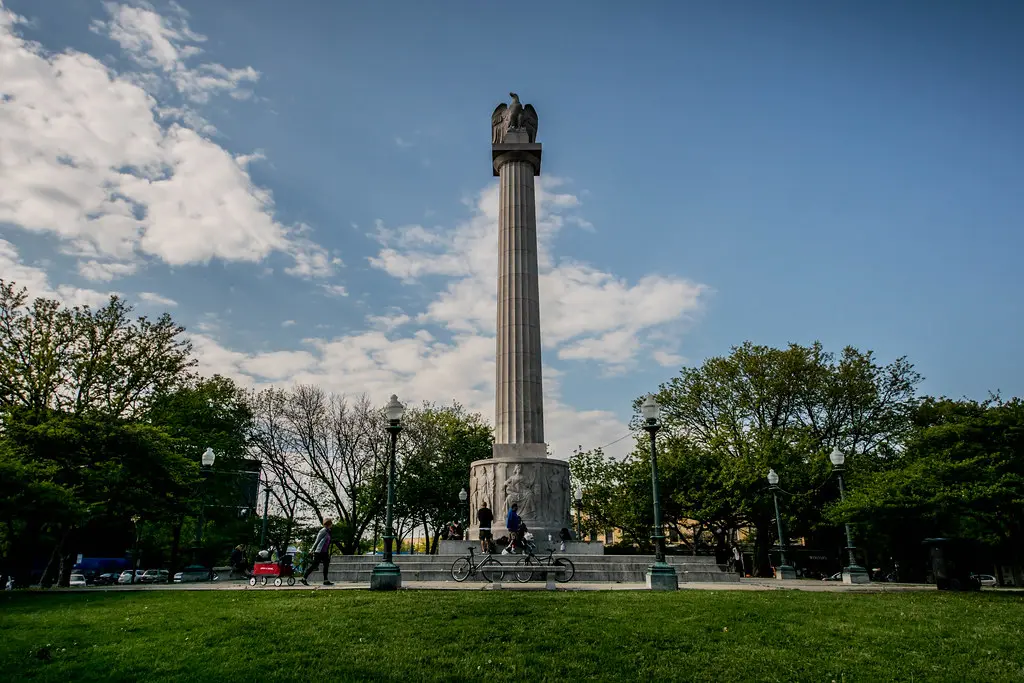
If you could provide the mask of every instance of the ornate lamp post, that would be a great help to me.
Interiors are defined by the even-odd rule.
[[[201,550],[205,520],[206,486],[212,468],[216,459],[216,455],[212,448],[207,447],[201,457],[200,505],[196,531],[193,544],[193,552],[192,565],[186,568],[185,573],[199,576],[193,576],[191,580],[201,580],[201,575],[205,575],[208,580],[213,580],[213,568],[205,566],[199,557]]]
[[[844,583],[853,584],[870,583],[870,576],[867,570],[857,564],[855,557],[855,548],[852,538],[851,524],[845,523],[845,530],[847,542],[848,566],[844,567],[842,574]],[[845,455],[836,447],[829,456],[833,469],[837,476],[841,500],[845,499],[844,487],[842,474],[844,469]]]
[[[796,579],[795,571],[793,567],[787,564],[785,556],[785,537],[783,531],[779,509],[777,495],[779,489],[778,484],[780,480],[778,474],[771,468],[767,476],[773,496],[777,526],[778,530],[781,563],[776,572],[776,578],[781,580]]]
[[[464,530],[465,538],[468,539],[469,528],[470,524],[470,512],[468,504],[468,493],[464,486],[458,494],[461,504],[466,505],[466,522],[464,526]]]
[[[574,496],[576,508],[577,534],[577,539],[581,541],[583,540],[583,531],[581,517],[581,511],[583,495],[583,491],[581,486],[577,485],[574,492]]]
[[[644,421],[644,428],[650,436],[654,524],[652,538],[656,551],[654,564],[650,565],[646,577],[647,588],[654,590],[678,590],[678,577],[674,568],[665,561],[664,543],[665,539],[661,519],[659,485],[657,464],[656,433],[661,428],[660,417],[660,407],[652,394],[648,394],[641,408]]]
[[[393,518],[395,466],[398,434],[402,431],[401,419],[404,413],[404,407],[398,400],[396,395],[392,395],[386,409],[386,413],[389,424],[387,430],[390,434],[390,449],[384,544],[384,560],[372,569],[370,588],[377,590],[395,590],[401,587],[401,575],[400,568],[393,563],[392,548],[395,537]]]

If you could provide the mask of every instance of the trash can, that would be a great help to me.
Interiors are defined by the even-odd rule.
[[[939,590],[980,590],[980,581],[973,575],[972,564],[975,542],[969,539],[947,538],[931,538],[924,541],[929,550],[930,564],[934,582]]]

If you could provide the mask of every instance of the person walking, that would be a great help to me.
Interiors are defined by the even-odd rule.
[[[328,579],[328,570],[330,559],[331,531],[333,524],[332,518],[325,518],[323,521],[323,527],[320,529],[312,546],[312,550],[314,558],[313,561],[303,574],[301,581],[304,585],[309,585],[307,580],[310,574],[314,571],[322,564],[323,570],[323,581],[322,585],[327,586],[334,585]]]
[[[493,537],[491,529],[493,519],[493,515],[488,506],[487,501],[483,501],[482,506],[478,511],[477,515],[479,526],[479,538],[481,545],[481,553],[488,553],[491,547]]]

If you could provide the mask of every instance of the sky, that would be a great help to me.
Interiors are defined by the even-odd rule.
[[[490,113],[513,90],[537,109],[545,164],[538,188],[546,432],[553,456],[567,458],[576,446],[625,454],[632,401],[678,373],[747,340],[773,346],[821,341],[827,350],[872,349],[883,364],[905,355],[925,377],[922,393],[979,399],[1024,394],[1021,252],[1024,247],[1024,76],[1024,2],[924,2],[538,3],[294,0],[140,1],[0,0],[0,277],[70,304],[100,305],[116,292],[149,317],[166,311],[187,328],[203,373],[222,373],[249,387],[313,383],[350,397],[364,393],[382,405],[393,392],[407,403],[456,401],[493,417],[497,186],[489,164]]]

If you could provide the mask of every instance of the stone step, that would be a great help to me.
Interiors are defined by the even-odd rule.
[[[591,583],[606,582],[631,583],[644,581],[648,567],[654,560],[653,556],[636,556],[556,555],[570,558],[576,570],[572,581]],[[401,569],[403,578],[408,581],[452,581],[450,570],[452,563],[459,557],[454,555],[411,555],[394,557],[394,561]],[[673,556],[666,558],[668,563],[675,567],[681,582],[735,582],[739,580],[739,576],[714,563],[714,557]],[[329,574],[332,581],[341,582],[368,583],[373,567],[382,560],[381,556],[337,556],[332,558]],[[514,581],[515,564],[523,556],[517,555],[497,556],[506,574],[505,581]],[[483,581],[482,577],[477,576],[469,580]],[[320,576],[318,571],[312,578]]]

